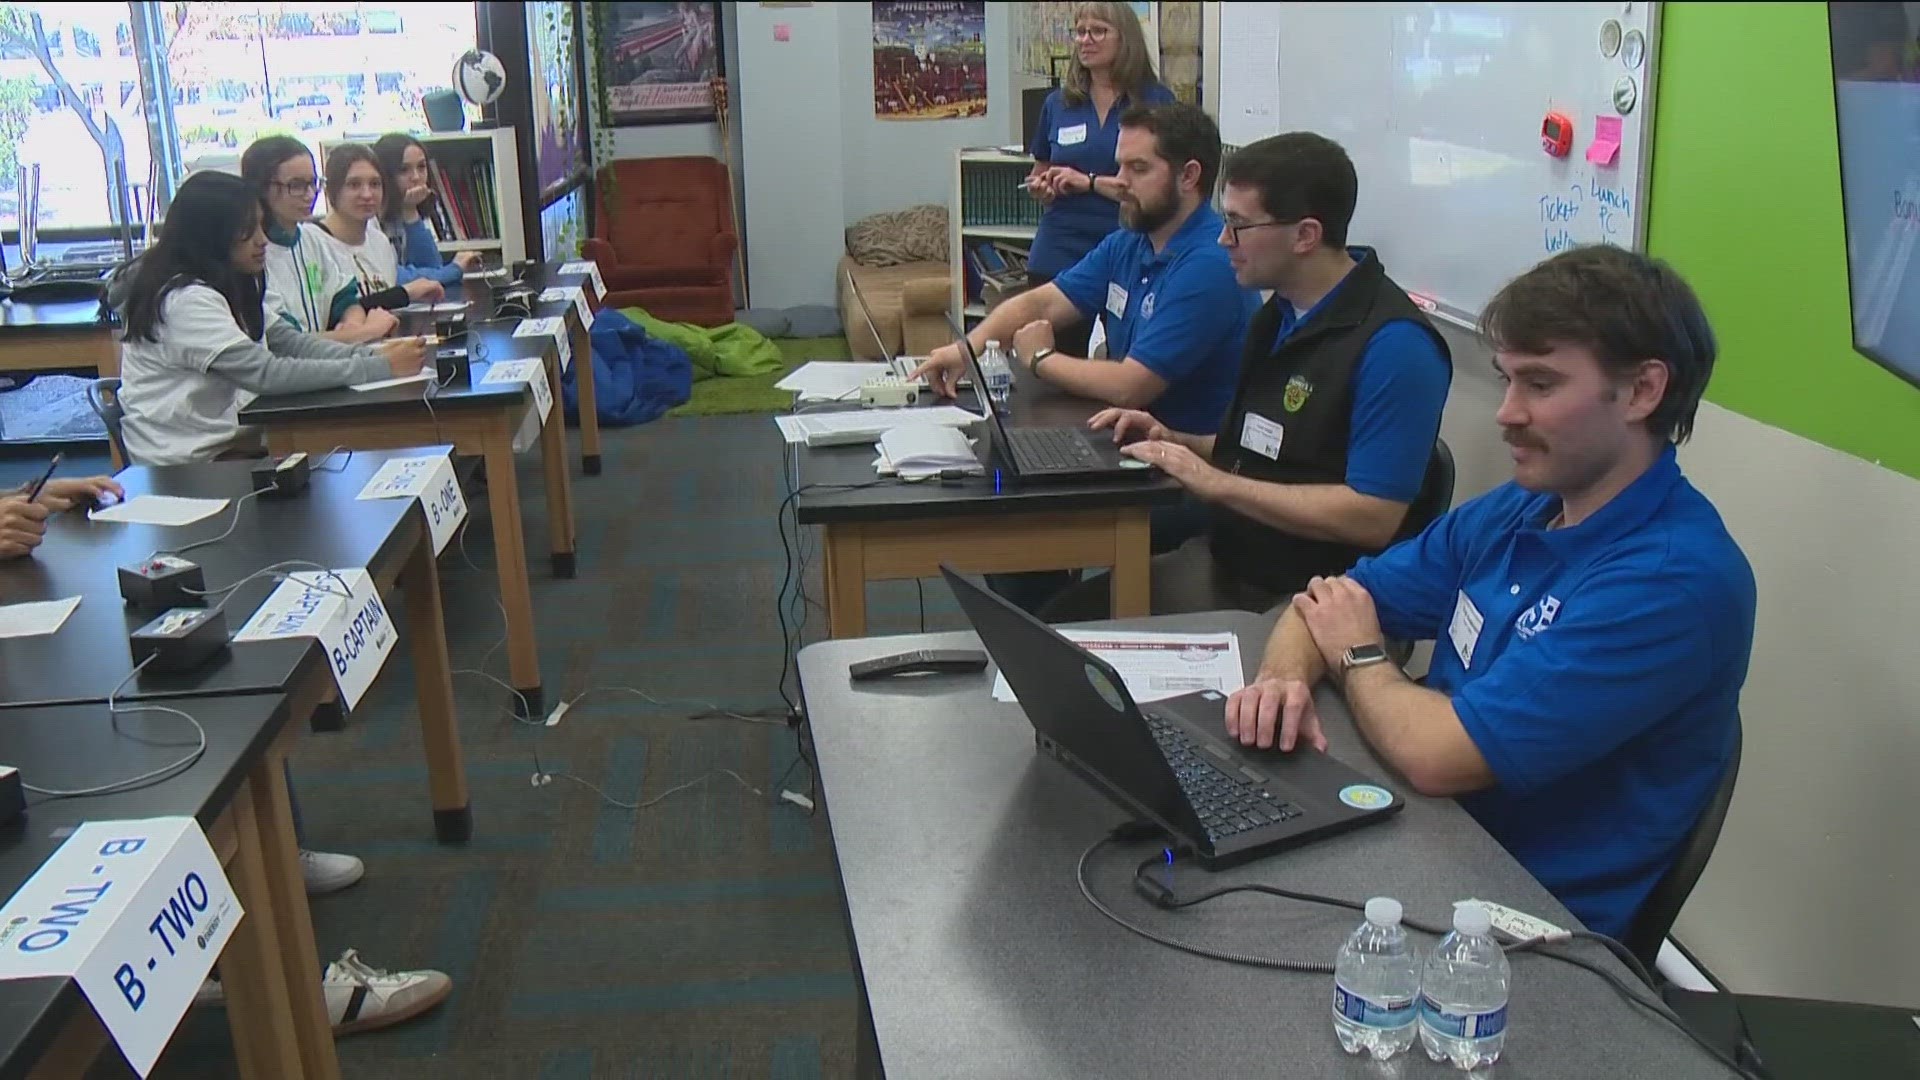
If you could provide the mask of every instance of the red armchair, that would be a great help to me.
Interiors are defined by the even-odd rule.
[[[607,285],[609,306],[637,306],[664,320],[716,326],[733,322],[735,308],[732,287],[736,239],[726,166],[710,157],[690,156],[618,160],[603,169],[597,187],[599,203],[593,237],[584,242],[584,254],[596,262]]]

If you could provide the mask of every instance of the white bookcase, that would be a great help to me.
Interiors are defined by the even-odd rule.
[[[467,250],[500,253],[500,262],[506,266],[526,259],[525,232],[521,209],[520,171],[513,129],[490,129],[475,131],[431,133],[414,135],[427,149],[431,160],[449,177],[460,177],[454,183],[455,192],[439,190],[443,200],[471,189],[475,200],[484,198],[491,205],[485,208],[496,227],[472,230],[466,239],[442,239],[438,246],[445,253]],[[370,144],[382,134],[352,134],[341,140],[322,141],[319,145],[322,170],[327,152],[344,141]],[[468,178],[474,165],[484,165],[492,182],[477,188]]]
[[[968,325],[986,315],[985,304],[967,295],[967,249],[971,243],[1001,240],[1025,248],[1031,245],[1043,206],[1020,189],[1033,164],[1032,157],[993,149],[963,149],[956,152],[953,194],[950,206],[950,261],[952,280],[952,309],[963,313]]]

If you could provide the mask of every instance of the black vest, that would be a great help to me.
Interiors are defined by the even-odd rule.
[[[1273,344],[1282,321],[1277,295],[1255,314],[1246,339],[1237,394],[1215,441],[1212,463],[1220,469],[1257,480],[1287,484],[1345,484],[1352,409],[1352,378],[1368,342],[1383,325],[1398,320],[1414,321],[1427,331],[1451,367],[1450,350],[1424,314],[1388,276],[1376,255],[1368,251],[1335,292],[1276,349]],[[1210,536],[1211,552],[1232,578],[1276,592],[1296,592],[1310,577],[1342,574],[1371,550],[1340,543],[1302,538],[1263,525],[1224,507],[1215,506]],[[1277,461],[1245,446],[1243,438],[1249,411],[1276,423],[1284,429]]]

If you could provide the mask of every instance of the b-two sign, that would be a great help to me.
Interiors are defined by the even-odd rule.
[[[364,569],[346,569],[330,573],[301,571],[293,574],[275,590],[233,638],[237,642],[306,636],[316,638],[321,644],[347,710],[355,707],[383,666],[397,641],[397,630],[372,581]]]
[[[391,458],[372,476],[356,497],[361,500],[401,498],[418,498],[428,523],[436,556],[442,553],[469,512],[456,477],[449,453],[434,455]]]
[[[192,817],[92,822],[81,825],[0,910],[0,978],[73,977],[129,1062],[143,1078],[151,1070],[244,912],[202,830]]]
[[[481,381],[481,385],[520,382],[526,382],[532,390],[534,399],[513,441],[514,453],[522,453],[532,446],[550,415],[553,404],[552,391],[543,361],[536,359],[522,359],[494,363]]]

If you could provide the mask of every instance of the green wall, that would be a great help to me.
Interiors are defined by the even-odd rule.
[[[1727,409],[1920,478],[1920,391],[1853,350],[1825,3],[1668,3],[1663,5],[1648,250],[1672,262],[1699,292],[1720,340],[1720,356],[1707,397]]]

